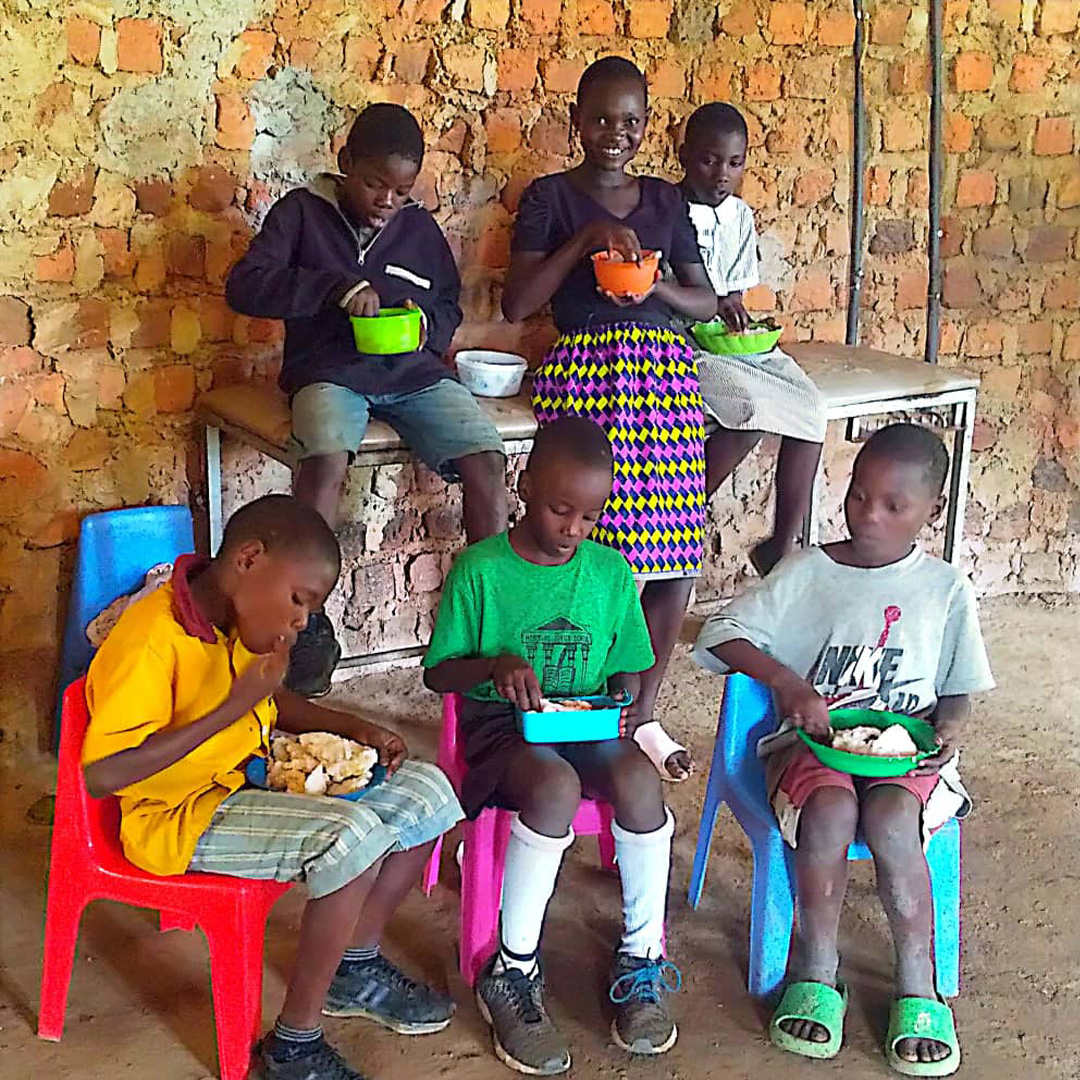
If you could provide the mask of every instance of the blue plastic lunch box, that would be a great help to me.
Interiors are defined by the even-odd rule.
[[[553,700],[580,701],[590,702],[590,710],[572,710],[552,712],[519,711],[521,729],[526,742],[542,744],[601,741],[618,738],[621,712],[633,700],[629,696],[623,700],[617,701],[609,696],[592,696],[580,697],[562,696]]]

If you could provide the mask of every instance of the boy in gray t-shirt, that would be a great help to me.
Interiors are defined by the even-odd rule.
[[[789,984],[769,1028],[773,1043],[809,1057],[833,1057],[840,1047],[847,994],[837,980],[837,928],[847,881],[847,849],[859,829],[874,855],[880,894],[894,938],[897,961],[897,987],[886,1050],[893,1068],[915,1075],[949,1075],[961,1060],[951,1012],[937,997],[931,952],[932,910],[929,876],[921,844],[931,830],[968,806],[956,769],[956,753],[969,709],[968,694],[993,688],[971,586],[958,570],[922,551],[914,542],[922,528],[940,516],[949,459],[941,439],[925,428],[899,423],[877,432],[858,454],[844,505],[850,539],[793,555],[703,626],[693,655],[702,666],[720,673],[742,671],[772,688],[781,722],[817,735],[829,732],[829,703],[862,690],[870,696],[859,704],[928,718],[935,726],[941,749],[916,772],[897,779],[858,780],[823,766],[800,741],[768,756],[766,769],[769,794],[785,839],[795,850],[798,920]]]

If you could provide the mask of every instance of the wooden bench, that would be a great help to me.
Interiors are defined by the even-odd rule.
[[[944,411],[954,440],[944,545],[945,559],[956,564],[963,531],[978,380],[970,373],[860,347],[821,343],[805,343],[786,346],[824,394],[829,420],[846,420],[848,440],[859,440],[862,421],[869,417],[909,411]],[[226,434],[293,468],[297,462],[289,447],[290,418],[286,397],[274,386],[259,384],[213,389],[200,397],[195,413],[205,426],[205,439],[210,551],[216,553],[222,536],[221,435]],[[527,452],[537,426],[527,394],[511,399],[478,399],[503,438],[509,455]],[[353,464],[366,467],[407,462],[411,455],[397,433],[385,422],[372,420]],[[816,542],[819,524],[820,471],[802,537],[806,543]],[[400,659],[419,650],[410,649],[377,655],[379,662]],[[374,663],[374,657],[351,657],[342,663]]]

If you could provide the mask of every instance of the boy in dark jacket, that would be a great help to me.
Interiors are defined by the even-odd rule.
[[[446,239],[429,212],[409,197],[423,160],[423,136],[416,120],[400,105],[380,103],[369,106],[356,119],[338,159],[342,175],[323,174],[307,187],[289,192],[271,208],[259,233],[229,275],[225,295],[232,309],[249,316],[284,319],[286,330],[280,387],[290,396],[293,446],[301,462],[293,484],[295,497],[318,510],[333,528],[337,524],[341,486],[372,415],[392,423],[427,466],[462,484],[464,528],[469,543],[505,530],[507,510],[503,443],[491,421],[441,361],[461,320],[459,275]],[[386,356],[359,354],[348,316],[371,316],[390,306],[417,306],[425,328],[419,351]],[[329,690],[331,673],[340,654],[329,619],[321,612],[314,614],[293,650],[287,686],[310,697]]]

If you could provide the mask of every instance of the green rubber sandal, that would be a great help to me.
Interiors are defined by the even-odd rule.
[[[843,1038],[843,1027],[848,1001],[847,988],[841,984],[838,990],[819,982],[803,981],[788,984],[770,1022],[769,1031],[770,1041],[776,1046],[793,1053],[815,1059],[831,1059],[839,1052]],[[782,1029],[780,1023],[787,1020],[806,1020],[821,1025],[829,1034],[829,1040],[819,1043],[795,1037]]]
[[[956,1072],[962,1060],[952,1010],[940,1000],[914,997],[905,997],[894,1000],[891,1009],[885,1050],[888,1064],[902,1075],[914,1077],[946,1077]],[[899,1041],[912,1038],[932,1040],[946,1045],[951,1053],[938,1062],[911,1062],[900,1057],[895,1050]]]

